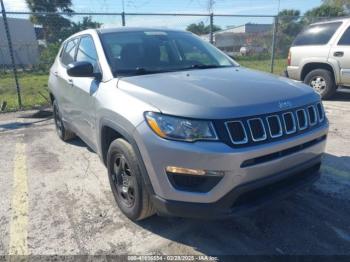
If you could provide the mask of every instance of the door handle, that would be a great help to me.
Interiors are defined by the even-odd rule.
[[[67,79],[67,81],[72,87],[73,85],[73,80],[71,79]]]
[[[333,56],[334,54],[334,57],[341,57],[345,54],[344,53],[343,51],[338,51],[334,52]]]
[[[53,74],[57,77],[58,76],[58,72],[56,70]]]

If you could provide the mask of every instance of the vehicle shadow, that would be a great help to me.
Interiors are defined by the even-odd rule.
[[[53,118],[53,113],[51,109],[43,109],[36,111],[33,113],[27,114],[29,113],[25,113],[20,116],[20,118],[24,118],[26,119],[30,118],[35,119],[52,118]]]
[[[51,119],[52,119],[52,111],[50,110],[39,110],[34,112],[25,112],[21,113],[18,117],[14,118],[15,119],[11,121],[3,124],[0,124],[0,132],[19,129],[29,127],[39,123],[47,121]],[[27,119],[23,121],[21,120],[15,120],[17,119]],[[34,119],[31,122],[30,119]]]
[[[330,100],[331,101],[350,101],[350,89],[347,89],[343,88],[339,90],[337,90],[337,91]]]
[[[167,249],[179,243],[207,255],[278,255],[282,254],[295,255],[319,255],[350,254],[349,244],[350,238],[350,205],[344,203],[350,203],[350,157],[339,157],[325,153],[323,165],[321,169],[322,173],[321,179],[312,186],[292,195],[285,199],[272,202],[255,211],[245,215],[223,220],[205,220],[174,218],[167,218],[155,216],[136,224],[147,230],[169,240],[169,244],[156,252],[168,253]]]
[[[95,153],[82,139],[77,136],[76,137],[65,142],[67,143],[74,146],[80,147],[84,147],[89,151],[93,153]]]

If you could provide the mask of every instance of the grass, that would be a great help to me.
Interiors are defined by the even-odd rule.
[[[43,73],[37,73],[19,72],[19,83],[21,91],[22,103],[24,108],[27,109],[41,106],[48,105],[48,101],[39,94],[40,91],[46,98],[49,98],[47,86],[48,79],[48,75]],[[5,111],[12,111],[18,109],[18,101],[15,82],[12,73],[6,73],[4,74],[0,74],[0,108],[4,101],[8,102]],[[238,57],[237,60],[242,66],[266,72],[270,72],[270,58],[267,58]],[[275,60],[274,73],[280,75],[285,70],[286,64],[286,59],[279,59],[281,58]]]
[[[243,57],[241,58],[237,58],[236,61],[241,65],[245,67],[262,71],[266,72],[270,72],[271,63],[271,59],[267,58],[257,59],[247,59]],[[281,75],[284,71],[285,70],[287,65],[286,63],[286,59],[279,58],[274,60],[274,74]]]
[[[47,98],[49,97],[47,88],[48,76],[47,74],[31,73],[22,73],[22,72],[18,74],[19,78],[19,84],[21,92],[22,102],[24,108],[27,109],[41,106],[49,104],[48,102],[39,92]],[[19,108],[18,104],[18,100],[15,81],[11,73],[0,74],[0,107],[5,100],[7,103],[6,111],[11,111],[15,110]]]

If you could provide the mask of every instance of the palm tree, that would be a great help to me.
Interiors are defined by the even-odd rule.
[[[70,20],[64,17],[61,13],[62,12],[66,13],[66,16],[70,16],[74,11],[70,8],[72,4],[71,0],[26,0],[27,5],[29,10],[34,13],[30,16],[30,20],[35,24],[42,25],[43,29],[44,39],[49,43],[55,42],[60,38],[60,34],[63,29],[70,26],[71,24]]]

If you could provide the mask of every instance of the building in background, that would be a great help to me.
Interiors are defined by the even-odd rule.
[[[8,17],[7,19],[10,31],[14,54],[16,64],[20,66],[24,66],[37,65],[39,56],[38,43],[33,24],[27,19],[23,19],[15,18]],[[7,39],[4,24],[2,17],[0,17],[0,66],[10,66],[11,62]]]
[[[230,55],[234,55],[238,54],[247,55],[253,53],[260,53],[266,51],[271,44],[272,24],[256,24],[249,23],[239,26],[229,27],[223,30],[218,31],[213,34],[213,39],[215,46],[222,50]],[[209,35],[204,35],[200,37],[204,40],[209,41]]]

